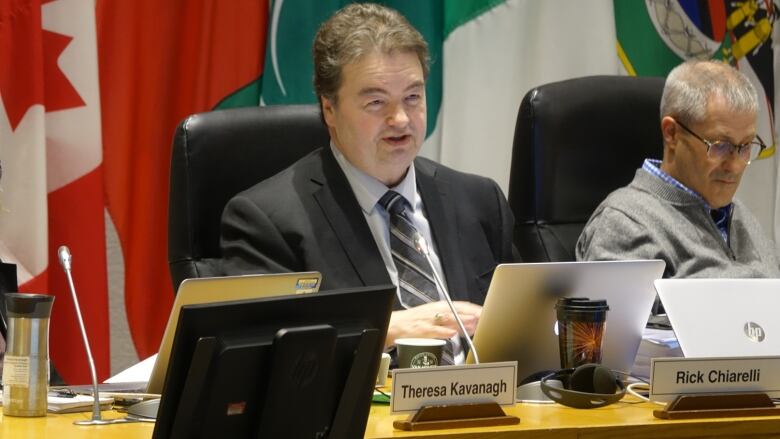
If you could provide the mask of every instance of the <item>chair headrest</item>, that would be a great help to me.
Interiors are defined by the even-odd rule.
[[[219,241],[221,215],[225,205],[236,194],[283,170],[313,150],[328,145],[329,136],[316,105],[294,105],[229,109],[193,115],[185,119],[177,128],[173,143],[170,180],[168,258],[172,268],[174,263],[220,257]],[[174,274],[174,287],[182,280]]]
[[[660,127],[660,101],[664,83],[663,77],[591,76],[547,84],[534,88],[524,96],[518,114],[514,140],[509,195],[509,201],[518,222],[572,223],[586,221],[597,206],[610,192],[629,183],[645,158],[661,158],[663,149]]]

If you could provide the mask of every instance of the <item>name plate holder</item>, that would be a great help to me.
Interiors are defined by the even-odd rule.
[[[664,408],[660,410],[654,410],[653,414],[656,418],[672,420],[681,419],[716,418],[752,416],[780,416],[780,407],[776,407],[771,398],[766,393],[744,393],[742,394],[697,394],[679,395]]]
[[[397,420],[393,422],[393,427],[400,430],[411,431],[474,427],[516,425],[520,422],[519,418],[505,413],[498,403],[491,402],[489,403],[480,403],[449,405],[429,405],[423,406],[405,420]]]
[[[406,431],[414,431],[474,427],[513,425],[520,423],[520,418],[505,413],[500,404],[513,406],[516,380],[516,362],[474,365],[446,366],[423,369],[397,369],[393,371],[393,387],[391,405],[391,413],[410,413],[407,419],[393,421],[394,428]],[[460,396],[458,389],[464,388],[479,389],[493,389],[496,393],[487,398],[483,395]],[[484,384],[497,379],[502,385],[486,386]]]
[[[770,395],[777,396],[780,386],[777,373],[780,368],[780,357],[719,357],[717,358],[654,358],[651,363],[651,399],[667,399],[671,394],[676,394],[666,407],[652,412],[656,418],[672,420],[681,419],[716,418],[754,416],[780,416],[780,407],[776,407]]]

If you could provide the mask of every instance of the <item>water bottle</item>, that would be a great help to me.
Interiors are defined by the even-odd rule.
[[[5,293],[8,322],[7,343],[2,372],[3,396],[3,414],[9,416],[45,416],[47,411],[47,399],[49,379],[49,357],[48,353],[49,323],[54,296],[39,294]]]

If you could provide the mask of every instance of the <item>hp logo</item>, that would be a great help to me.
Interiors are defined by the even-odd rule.
[[[319,363],[317,355],[311,351],[305,351],[296,358],[292,368],[288,371],[289,375],[290,381],[300,387],[306,387],[312,382],[317,375],[319,367]]]
[[[761,326],[754,322],[750,321],[744,324],[744,332],[747,337],[751,340],[755,342],[762,342],[765,337],[765,332]]]

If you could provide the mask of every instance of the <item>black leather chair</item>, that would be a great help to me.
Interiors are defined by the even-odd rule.
[[[593,211],[610,192],[629,183],[645,158],[662,158],[663,148],[660,126],[659,108],[664,82],[663,77],[591,76],[542,85],[528,92],[520,104],[514,139],[508,199],[516,218],[515,243],[524,262],[573,261],[576,241]]]
[[[171,166],[168,234],[168,258],[174,289],[186,278],[219,275],[219,261],[221,254],[219,244],[221,214],[226,204],[235,194],[277,173],[315,149],[328,145],[329,136],[316,105],[255,107],[224,110],[192,115],[179,124],[174,137]]]

